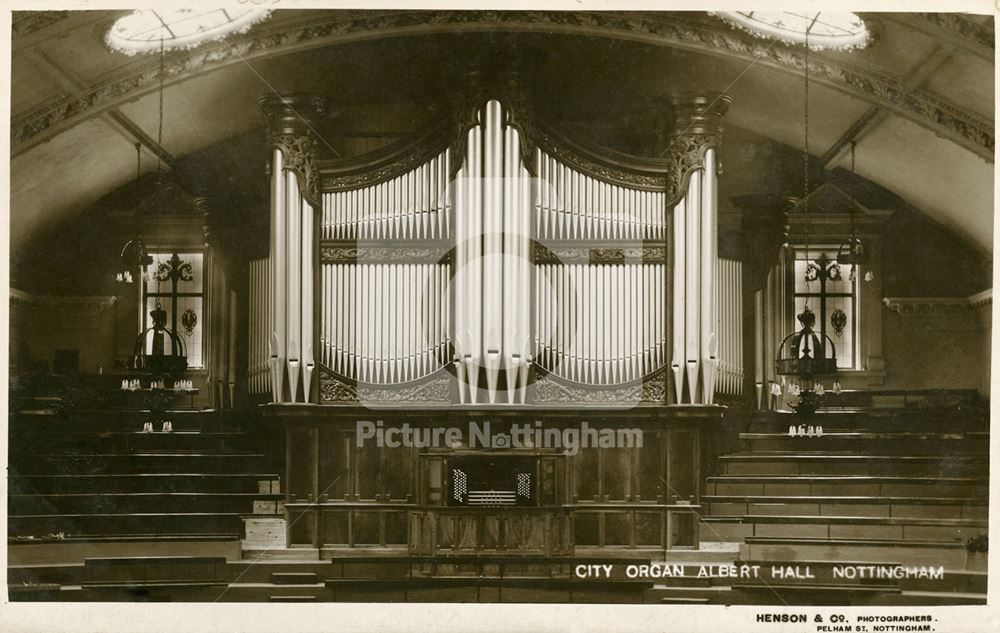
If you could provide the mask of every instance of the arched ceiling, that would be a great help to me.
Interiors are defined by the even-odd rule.
[[[332,147],[347,155],[413,134],[443,112],[470,62],[515,64],[529,78],[543,111],[596,143],[637,153],[656,154],[667,144],[671,119],[666,97],[680,91],[723,90],[735,97],[725,124],[801,152],[803,141],[803,49],[750,37],[703,13],[527,12],[276,11],[270,19],[242,35],[167,56],[163,145],[157,144],[157,55],[129,57],[106,49],[102,37],[120,11],[15,13],[12,58],[11,234],[14,246],[136,178],[135,142],[142,144],[142,172],[154,171],[157,155],[167,166],[192,153],[262,127],[255,98],[272,90],[326,93],[335,113],[323,131]],[[992,253],[994,122],[993,17],[955,14],[864,14],[876,37],[867,50],[810,52],[810,153],[827,169],[849,167],[849,140],[857,140],[857,174],[887,189],[968,241],[984,255]],[[754,184],[743,181],[735,195],[776,192],[749,190]]]

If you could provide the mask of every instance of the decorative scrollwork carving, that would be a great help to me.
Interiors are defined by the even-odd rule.
[[[641,385],[637,382],[614,388],[601,388],[570,384],[550,375],[535,384],[534,398],[536,403],[608,403],[639,402],[642,395]]]
[[[335,403],[353,402],[358,403],[392,403],[449,404],[451,400],[451,383],[450,374],[444,369],[415,384],[407,384],[396,386],[380,386],[354,382],[344,378],[326,366],[321,366],[320,379],[320,402]]]
[[[693,171],[703,167],[704,163],[705,152],[718,143],[718,138],[712,135],[696,134],[694,135],[680,135],[672,141],[668,151],[672,164],[672,170],[667,174],[665,187],[668,207],[677,203],[686,193],[688,182]]]
[[[442,263],[448,260],[449,250],[431,247],[365,247],[343,246],[322,246],[321,251],[321,258],[324,263],[351,261],[397,262],[402,261],[437,262]]]
[[[449,375],[445,370],[442,376],[417,385],[407,386],[378,388],[366,385],[359,386],[358,397],[362,402],[383,403],[404,403],[447,404],[451,403],[451,395]]]
[[[614,387],[584,385],[568,382],[551,375],[535,383],[534,399],[536,403],[609,403],[646,402],[665,403],[667,395],[666,373],[662,369],[642,379]]]
[[[666,247],[656,246],[602,247],[598,248],[580,247],[562,247],[543,245],[536,242],[534,252],[534,263],[555,263],[586,262],[591,264],[612,263],[657,263],[666,261]]]
[[[341,379],[335,372],[321,365],[319,393],[321,402],[357,402],[359,401],[357,388],[353,384]]]
[[[294,135],[278,135],[272,139],[272,144],[281,149],[284,159],[283,167],[295,174],[301,194],[314,208],[321,208],[322,204],[319,192],[319,181],[315,163],[315,143],[311,134],[302,136]]]
[[[461,91],[452,108],[450,128],[452,141],[451,150],[453,158],[450,177],[454,176],[461,167],[465,157],[466,135],[471,128],[480,124],[479,113],[489,100],[497,100],[502,104],[504,116],[504,125],[513,127],[519,133],[521,156],[523,163],[531,174],[537,174],[535,162],[535,145],[537,134],[535,122],[535,111],[530,92],[517,74],[508,72],[496,77],[484,77],[478,73],[471,74],[465,89]]]

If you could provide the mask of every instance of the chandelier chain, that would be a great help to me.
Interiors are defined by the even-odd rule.
[[[157,145],[157,188],[158,186],[157,199],[158,213],[162,214],[162,167],[163,132],[164,92],[165,59],[164,50],[164,41],[162,37],[160,38],[159,81],[158,122]]]

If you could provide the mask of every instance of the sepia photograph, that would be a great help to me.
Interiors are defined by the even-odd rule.
[[[661,10],[647,5],[329,7],[270,0],[214,3],[9,8],[9,108],[6,603],[419,603],[423,605],[645,605],[672,631],[719,606],[751,606],[733,626],[765,631],[949,631],[960,625],[932,607],[955,606],[987,617],[995,142],[995,7],[883,13],[798,2],[763,10]]]

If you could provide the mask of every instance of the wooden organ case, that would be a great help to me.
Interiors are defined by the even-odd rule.
[[[594,149],[537,119],[526,92],[513,81],[469,86],[444,121],[418,138],[354,159],[329,158],[314,133],[325,102],[305,95],[261,98],[270,140],[271,216],[269,257],[251,261],[249,387],[263,405],[263,417],[285,436],[285,491],[288,546],[318,548],[324,557],[394,552],[410,555],[474,554],[619,555],[697,547],[702,451],[722,414],[714,396],[742,390],[740,262],[717,257],[717,147],[729,96],[700,94],[673,101],[677,133],[663,159],[640,158]],[[640,431],[639,443],[622,440],[630,430]]]

